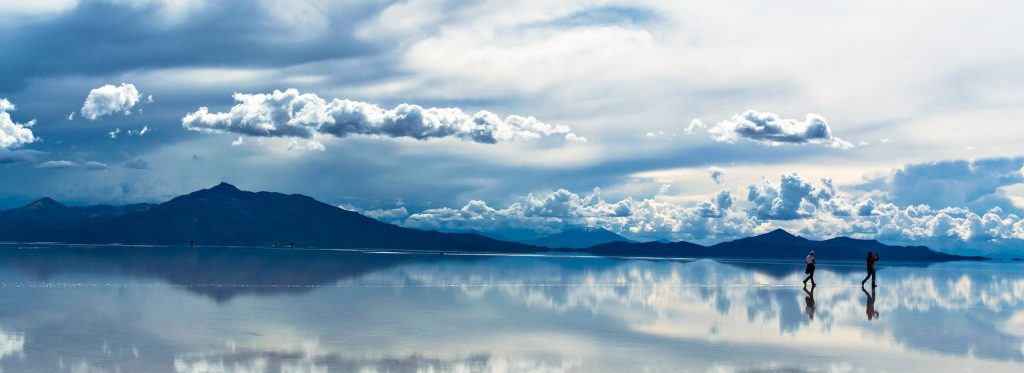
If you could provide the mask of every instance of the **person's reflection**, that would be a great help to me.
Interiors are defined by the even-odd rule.
[[[813,294],[815,287],[813,287],[809,290],[805,287],[803,289],[807,295],[805,296],[806,308],[806,312],[810,320],[814,319],[815,306],[815,302]]]
[[[866,306],[866,313],[868,320],[878,319],[879,313],[875,309],[875,287],[872,287],[870,294],[862,285],[862,290],[867,297]]]

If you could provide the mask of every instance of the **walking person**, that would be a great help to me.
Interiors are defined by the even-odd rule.
[[[863,281],[862,279],[862,288],[867,281],[869,277],[872,282],[872,288],[877,287],[876,282],[875,275],[876,271],[875,268],[875,264],[880,258],[878,254],[874,252],[869,252],[866,259],[867,269],[867,275]]]
[[[812,284],[812,288],[816,286],[813,276],[814,276],[815,266],[816,265],[815,254],[813,250],[811,250],[805,259],[806,263],[805,273],[808,275],[803,281],[805,287],[808,280],[810,280]]]

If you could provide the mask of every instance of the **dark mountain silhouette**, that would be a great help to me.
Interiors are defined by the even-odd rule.
[[[490,238],[497,240],[504,241],[521,242],[519,241],[510,239],[507,237],[497,232],[491,232],[483,231],[472,229],[439,229],[438,231],[445,233],[466,234],[474,234]]]
[[[43,198],[25,206],[0,212],[0,237],[8,239],[27,236],[39,237],[42,233],[58,229],[66,229],[81,225],[114,218],[124,215],[145,211],[155,206],[151,204],[136,204],[119,206],[101,205],[81,207],[69,207],[49,198]]]
[[[517,242],[523,243],[523,242],[539,238],[544,236],[544,233],[539,233],[535,231],[527,229],[505,228],[498,229],[482,231],[473,229],[439,229],[439,231],[450,233],[473,233],[499,240]]]
[[[201,245],[245,245],[269,247],[275,244],[286,245],[291,243],[303,247],[336,248],[378,248],[420,250],[530,252],[541,249],[521,244],[499,241],[473,234],[455,234],[416,230],[392,225],[297,194],[289,195],[279,193],[242,191],[229,184],[222,183],[214,187],[194,192],[141,211],[109,218],[95,219],[72,225],[20,231],[0,238],[4,240],[27,241],[53,241],[75,243],[159,244],[182,245],[193,241]]]
[[[815,250],[820,260],[860,260],[870,251],[878,252],[883,260],[930,261],[981,259],[934,252],[923,246],[889,246],[874,240],[862,240],[842,237],[823,241],[814,241],[792,235],[781,229],[761,235],[708,246],[685,242],[629,242],[611,232],[600,230],[569,231],[527,244],[503,241],[472,233],[447,233],[406,228],[386,223],[296,194],[242,191],[230,184],[222,183],[214,187],[187,194],[158,205],[67,207],[47,197],[23,207],[0,212],[0,241],[185,245],[192,241],[204,246],[285,246],[291,243],[304,248],[362,248],[454,252],[485,252],[518,253],[549,251],[574,251],[606,256],[745,258],[801,259],[810,250]],[[604,243],[582,248],[586,240]]]
[[[155,206],[151,204],[137,204],[118,206],[100,205],[81,207],[72,207],[66,206],[50,198],[43,198],[25,206],[0,212],[0,222],[24,221],[37,222],[74,221],[101,218],[111,218],[123,215],[147,210]]]
[[[620,242],[598,245],[581,251],[604,255],[663,256],[658,254],[667,252],[676,257],[748,258],[803,259],[812,249],[819,260],[863,260],[868,252],[878,252],[882,260],[897,261],[936,261],[959,260],[981,260],[987,258],[970,256],[960,256],[933,251],[923,246],[893,246],[884,244],[874,240],[865,240],[842,237],[821,241],[815,241],[793,235],[780,228],[764,234],[721,243],[710,246],[703,246],[683,241],[672,243],[649,242],[645,243],[626,243]]]
[[[605,243],[616,242],[632,242],[632,241],[612,232],[601,228],[587,227],[569,229],[559,233],[538,238],[519,242],[531,245],[552,248],[572,248],[576,249],[589,247]]]

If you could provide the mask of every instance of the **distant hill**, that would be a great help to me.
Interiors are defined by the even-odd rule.
[[[100,205],[83,207],[69,207],[49,198],[43,198],[25,206],[0,212],[0,238],[10,238],[26,236],[38,236],[42,232],[47,232],[56,229],[64,229],[114,218],[128,214],[145,211],[155,206],[151,204],[135,204],[119,206]]]
[[[803,258],[809,250],[815,250],[820,260],[862,259],[868,251],[878,252],[883,260],[932,261],[983,259],[979,257],[965,257],[936,252],[922,246],[889,246],[874,240],[861,240],[842,237],[818,242],[795,236],[781,229],[761,235],[708,246],[685,242],[631,242],[620,236],[602,229],[576,229],[520,243],[489,238],[477,233],[448,233],[407,228],[386,223],[297,194],[243,191],[229,184],[222,183],[214,187],[187,194],[158,205],[144,205],[69,207],[46,197],[26,206],[0,212],[0,241],[185,245],[193,240],[197,245],[246,246],[268,247],[275,245],[286,246],[290,243],[306,248],[362,248],[456,252],[528,253],[564,249],[604,256],[623,256],[717,258]]]
[[[585,248],[601,244],[613,242],[632,242],[632,241],[610,231],[600,228],[585,227],[569,229],[559,233],[538,238],[519,242],[531,245],[550,248],[572,248],[574,249]]]
[[[670,253],[675,257],[742,258],[774,258],[803,259],[812,249],[819,260],[860,260],[865,258],[868,252],[877,252],[882,260],[907,261],[981,260],[987,258],[970,256],[960,256],[933,251],[923,246],[890,246],[874,240],[864,240],[842,237],[821,241],[815,241],[793,235],[781,228],[764,234],[721,243],[710,246],[703,246],[683,241],[672,243],[649,242],[645,243],[612,243],[599,245],[580,250],[584,252],[607,255],[665,256],[660,253]]]
[[[270,192],[246,192],[224,182],[216,186],[177,197],[167,202],[131,213],[79,220],[74,224],[49,227],[50,219],[35,221],[32,229],[6,230],[0,227],[0,240],[23,241],[51,241],[81,243],[169,244],[183,245],[193,241],[201,245],[248,245],[269,247],[274,244],[286,245],[292,243],[302,247],[343,248],[381,248],[415,250],[532,252],[541,250],[532,246],[496,240],[473,234],[458,234],[416,230],[392,225],[297,194],[289,195]],[[59,203],[46,201],[46,209],[60,210]]]

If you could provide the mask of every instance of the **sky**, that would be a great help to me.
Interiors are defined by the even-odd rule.
[[[636,1],[357,1],[16,1],[0,1],[0,208],[14,208],[46,195],[71,205],[159,202],[225,181],[244,189],[299,193],[394,224],[423,229],[542,234],[580,226],[602,227],[636,240],[681,240],[709,244],[783,228],[814,239],[845,236],[932,247],[950,252],[1003,256],[1024,255],[1024,133],[1016,122],[1024,114],[1024,28],[1015,15],[1024,13],[1021,2]]]

